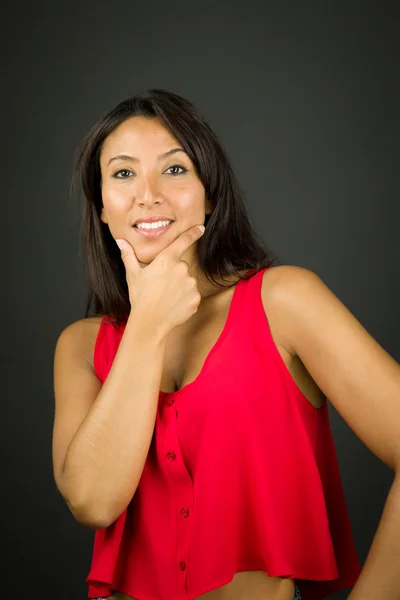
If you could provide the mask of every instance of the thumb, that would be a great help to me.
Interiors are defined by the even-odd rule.
[[[126,269],[140,270],[140,265],[138,261],[133,248],[130,243],[123,239],[117,239],[115,240],[121,252],[121,257],[124,263]]]

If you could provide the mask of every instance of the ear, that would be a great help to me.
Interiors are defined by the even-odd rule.
[[[108,223],[108,220],[105,212],[104,205],[101,210],[100,217],[101,221],[106,224]]]

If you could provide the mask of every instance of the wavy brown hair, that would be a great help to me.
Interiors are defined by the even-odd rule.
[[[257,235],[251,225],[246,211],[244,197],[225,151],[209,124],[190,101],[176,94],[160,89],[152,89],[140,93],[120,103],[110,111],[91,129],[78,148],[72,182],[72,193],[78,192],[81,199],[81,215],[80,238],[84,260],[88,293],[85,316],[108,315],[118,325],[125,323],[130,311],[129,295],[124,266],[119,250],[106,224],[101,221],[100,214],[102,206],[100,156],[104,141],[113,130],[126,120],[134,116],[157,118],[171,133],[182,146],[192,161],[205,190],[206,197],[210,200],[213,210],[205,219],[205,232],[199,240],[197,246],[199,265],[208,280],[222,287],[231,287],[215,281],[215,276],[221,280],[228,276],[236,276],[237,280],[250,278],[254,273],[240,274],[244,270],[259,270],[265,267],[278,264],[278,259]]]

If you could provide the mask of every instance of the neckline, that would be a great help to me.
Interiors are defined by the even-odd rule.
[[[220,346],[226,337],[230,329],[237,297],[237,289],[244,280],[239,280],[235,285],[233,294],[230,303],[228,312],[224,326],[219,336],[207,355],[199,373],[194,380],[186,384],[181,388],[172,392],[167,392],[159,389],[159,396],[164,397],[171,397],[181,395],[189,388],[195,385],[201,378],[204,374],[212,356]]]

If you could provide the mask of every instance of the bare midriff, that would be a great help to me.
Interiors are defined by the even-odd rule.
[[[289,578],[270,577],[263,571],[248,571],[236,573],[231,582],[216,589],[210,591],[197,597],[196,600],[293,600],[295,593],[295,581]],[[109,596],[107,600],[140,600],[140,598],[136,598],[120,592],[114,592],[113,595]]]

